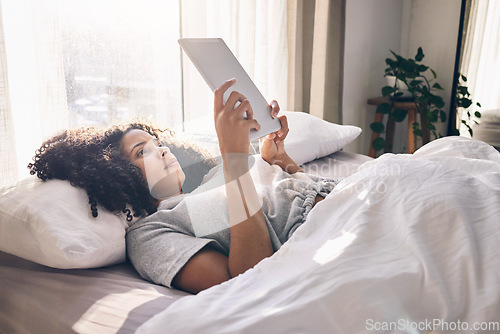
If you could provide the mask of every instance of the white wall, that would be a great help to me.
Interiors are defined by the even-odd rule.
[[[389,49],[399,53],[400,47],[402,21],[401,16],[403,6],[401,0],[347,0],[346,5],[346,27],[344,65],[343,110],[343,123],[360,126],[363,130],[360,136],[351,144],[345,147],[346,151],[368,154],[369,142],[371,134],[369,125],[373,120],[375,111],[373,107],[366,104],[368,98],[380,95],[380,90],[384,83],[385,58],[389,57]]]
[[[423,48],[425,56],[423,62],[435,70],[437,74],[437,81],[445,89],[439,93],[443,98],[446,104],[445,111],[449,112],[455,62],[456,47],[460,14],[461,1],[455,0],[435,0],[431,1],[421,0],[415,0],[408,3],[410,18],[408,41],[407,45],[402,45],[402,52],[406,46],[409,53],[416,52],[419,46]],[[438,128],[440,133],[445,137],[447,130],[447,123],[442,123]]]
[[[374,118],[375,107],[365,104],[368,98],[380,95],[380,90],[384,83],[385,58],[390,57],[390,49],[406,57],[415,55],[419,45],[423,48],[425,56],[423,63],[434,69],[437,74],[437,80],[445,90],[441,94],[446,104],[444,111],[448,111],[452,84],[461,1],[453,0],[347,0],[346,4],[346,30],[344,72],[343,111],[343,124],[353,124],[361,127],[363,131],[359,138],[344,149],[348,151],[367,154],[370,143],[371,131],[369,127]],[[405,126],[397,126],[394,151],[399,153],[406,145],[406,132],[402,131]],[[441,134],[446,135],[446,123],[440,129]]]

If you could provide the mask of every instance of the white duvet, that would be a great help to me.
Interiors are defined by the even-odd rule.
[[[184,297],[140,327],[138,333],[421,333],[433,330],[437,332],[481,332],[477,329],[500,329],[500,153],[484,143],[459,137],[446,137],[429,143],[412,155],[386,154],[362,165],[356,173],[342,181],[333,192],[310,212],[308,219],[279,251],[238,277],[193,296]]]

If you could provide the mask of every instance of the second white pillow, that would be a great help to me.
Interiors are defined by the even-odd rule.
[[[362,129],[356,126],[335,124],[303,112],[296,112],[286,111],[279,113],[287,116],[289,129],[289,133],[285,141],[285,148],[288,154],[296,163],[300,165],[328,155],[338,151],[358,137]]]

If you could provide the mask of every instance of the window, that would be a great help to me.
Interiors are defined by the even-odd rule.
[[[182,107],[180,53],[177,41],[179,34],[179,1],[131,0],[122,1],[108,0],[66,0],[60,2],[59,12],[61,36],[61,42],[70,126],[105,125],[128,120],[134,117],[146,117],[165,127],[174,125],[182,122]]]

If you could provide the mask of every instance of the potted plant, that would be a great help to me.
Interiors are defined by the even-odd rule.
[[[481,118],[481,113],[478,111],[472,111],[471,108],[473,106],[473,102],[471,98],[471,95],[466,85],[467,79],[464,75],[459,73],[457,80],[456,90],[455,94],[455,109],[457,113],[458,118],[468,131],[471,137],[473,136],[472,123],[478,124],[477,119]],[[474,106],[480,108],[481,104],[477,101]],[[471,118],[473,114],[476,118]]]
[[[420,46],[414,58],[405,58],[397,54],[391,50],[393,57],[385,60],[387,66],[385,70],[385,77],[394,76],[394,84],[384,86],[381,91],[383,96],[387,98],[387,103],[383,103],[378,106],[376,112],[388,115],[388,121],[391,117],[397,122],[405,121],[408,110],[394,108],[394,102],[403,100],[410,101],[415,104],[415,108],[426,128],[433,134],[435,139],[441,136],[437,131],[436,127],[433,123],[446,121],[446,114],[443,108],[445,104],[442,98],[438,95],[434,94],[434,91],[444,89],[435,81],[437,76],[433,69],[421,63],[424,56],[423,50]],[[371,144],[376,152],[384,148],[386,143],[385,139],[378,137]],[[370,128],[377,133],[383,133],[387,127],[382,122],[372,122]],[[415,121],[412,125],[414,135],[422,137],[423,133],[419,122]]]

